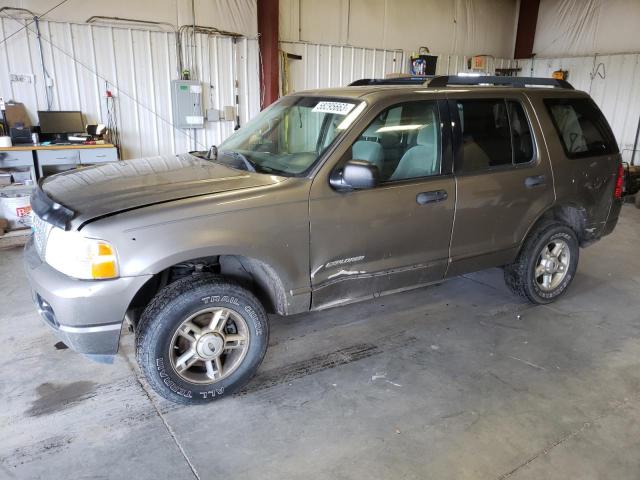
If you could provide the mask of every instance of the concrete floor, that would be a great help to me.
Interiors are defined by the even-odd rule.
[[[20,249],[0,251],[0,337],[4,342],[0,354],[0,478],[42,479],[183,479],[252,478],[359,479],[640,479],[640,210],[626,206],[615,234],[582,252],[579,271],[566,297],[551,306],[531,307],[512,296],[504,286],[500,270],[491,270],[452,280],[441,285],[323,312],[273,319],[270,351],[259,373],[243,394],[201,407],[176,407],[145,391],[134,365],[132,335],[125,335],[120,355],[112,367],[90,363],[69,350],[56,350],[54,338],[41,323],[32,306],[22,270]]]

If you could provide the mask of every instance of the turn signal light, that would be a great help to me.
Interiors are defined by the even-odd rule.
[[[91,264],[91,271],[94,279],[102,279],[113,278],[117,276],[117,269],[115,252],[112,246],[101,242],[97,244],[97,255],[93,256]]]

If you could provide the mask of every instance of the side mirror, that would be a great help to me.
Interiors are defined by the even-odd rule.
[[[344,166],[333,171],[330,178],[330,183],[331,187],[338,191],[347,191],[373,188],[379,184],[379,172],[378,167],[366,161],[360,160],[349,160]]]

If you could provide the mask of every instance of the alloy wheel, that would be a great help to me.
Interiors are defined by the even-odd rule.
[[[565,278],[569,269],[571,255],[569,246],[566,241],[559,239],[555,239],[546,244],[539,255],[536,265],[534,274],[536,283],[542,290],[547,292],[552,291],[558,287]]]
[[[241,364],[245,357],[249,348],[249,330],[246,322],[243,317],[232,309],[220,307],[214,307],[201,310],[192,315],[182,322],[173,335],[170,345],[170,359],[175,372],[186,381],[199,384],[211,384],[216,383],[232,374]]]

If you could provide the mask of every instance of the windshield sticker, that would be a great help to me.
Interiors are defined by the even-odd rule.
[[[350,103],[341,102],[321,101],[313,108],[313,112],[323,113],[327,113],[341,115],[347,115],[355,106],[354,104]]]

